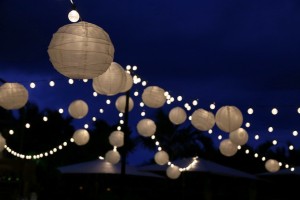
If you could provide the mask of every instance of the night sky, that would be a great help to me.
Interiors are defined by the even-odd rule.
[[[182,1],[166,0],[122,1],[74,0],[83,21],[93,23],[103,28],[110,36],[115,48],[115,54],[114,61],[125,67],[129,65],[138,65],[138,73],[142,79],[148,81],[148,85],[157,85],[168,91],[175,97],[179,95],[183,96],[184,101],[191,102],[196,98],[199,103],[198,107],[209,109],[210,103],[215,103],[218,108],[225,105],[234,105],[241,109],[245,117],[245,122],[250,122],[249,135],[252,141],[255,134],[261,134],[261,138],[274,138],[281,142],[293,139],[292,132],[299,129],[299,115],[296,111],[300,105],[299,89],[300,59],[300,2],[295,0],[278,1],[270,0],[262,1],[216,0],[198,1],[194,0]],[[87,90],[83,83],[75,83],[74,87],[68,86],[67,79],[56,71],[50,63],[47,49],[53,34],[62,26],[69,23],[67,15],[71,8],[71,3],[67,0],[21,1],[13,0],[1,0],[0,5],[0,78],[10,82],[21,82],[27,87],[31,81],[37,82],[37,88],[30,92],[30,100],[36,102],[42,107],[52,106],[56,109],[61,106],[67,106],[72,99],[91,96],[91,90]],[[53,88],[49,88],[47,83],[51,80],[56,80],[57,86]],[[272,115],[270,110],[275,107],[280,111],[276,117]],[[251,106],[254,110],[254,114],[248,117],[247,110]],[[274,132],[270,135],[267,130],[270,126],[274,127]]]

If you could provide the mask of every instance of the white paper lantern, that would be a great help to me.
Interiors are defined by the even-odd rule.
[[[126,73],[122,67],[117,63],[116,62],[112,62],[108,69],[102,74],[94,78],[93,77],[93,82],[92,86],[93,88],[97,93],[106,95],[111,96],[115,95],[121,92],[123,89],[126,82]]]
[[[86,102],[82,100],[76,100],[74,101],[69,105],[68,110],[69,114],[74,118],[76,119],[80,119],[86,116],[88,112],[88,106]]]
[[[121,92],[126,92],[132,88],[133,84],[133,79],[130,73],[126,72],[125,75],[126,73],[126,80],[124,85],[121,90]]]
[[[0,132],[0,151],[1,153],[4,149],[6,144],[6,140],[2,135]]]
[[[169,157],[168,153],[162,150],[163,151],[159,151],[155,154],[154,158],[155,162],[159,165],[164,165],[168,163],[169,161]]]
[[[4,83],[4,84],[0,86],[0,106],[8,110],[19,109],[23,107],[24,107],[28,100],[29,96],[27,89],[21,84],[17,83]]]
[[[169,113],[169,118],[172,123],[176,125],[178,125],[184,123],[187,118],[187,116],[186,112],[183,108],[179,107],[174,107],[176,108],[171,109]]]
[[[266,170],[273,173],[278,171],[280,168],[279,162],[277,160],[273,159],[269,159],[265,162],[265,166]]]
[[[124,113],[125,113],[126,101],[126,95],[121,95],[123,96],[119,96],[115,103],[115,105],[118,111]],[[131,97],[129,97],[128,100],[128,111],[131,111],[133,108],[134,107],[134,103]]]
[[[178,169],[180,168],[174,165],[172,165],[168,167],[166,171],[167,176],[172,179],[177,179],[181,174],[180,170]]]
[[[90,136],[88,131],[84,129],[79,129],[75,131],[73,135],[74,142],[78,145],[81,146],[87,144],[89,142]]]
[[[230,157],[236,154],[238,149],[236,144],[232,143],[230,139],[224,139],[224,140],[220,142],[219,149],[222,155],[223,154],[225,156]]]
[[[124,132],[122,131],[114,131],[110,134],[109,139],[109,143],[113,146],[120,147],[124,145]]]
[[[246,130],[242,128],[239,128],[235,130],[231,132],[230,131],[229,138],[230,140],[237,145],[243,145],[247,143],[249,137],[247,132]]]
[[[150,119],[146,118],[141,120],[140,120],[137,125],[137,131],[141,136],[148,137],[152,136],[156,131],[156,125],[154,121]]]
[[[100,27],[91,23],[80,21],[82,22],[68,24],[59,28],[57,32],[53,34],[51,41],[48,47],[48,54],[52,64],[57,71],[68,78],[77,79],[91,79],[104,73],[113,61],[114,55],[114,47],[108,34]]]
[[[114,150],[109,150],[105,155],[105,156],[104,160],[112,164],[116,164],[120,161],[121,157],[118,151]]]
[[[237,129],[240,128],[243,122],[243,116],[241,112],[237,107],[233,106],[222,106],[217,112],[215,117],[216,123],[219,129],[225,132],[229,132],[228,133]]]
[[[215,118],[213,113],[205,110],[201,108],[196,110],[195,110],[192,115],[192,117],[191,124],[197,129],[201,131],[207,131],[211,129],[212,129],[215,124]]]
[[[166,100],[165,94],[165,90],[157,86],[147,86],[149,87],[145,88],[142,94],[142,99],[146,106],[150,107],[151,108],[159,108],[163,106],[165,104]]]

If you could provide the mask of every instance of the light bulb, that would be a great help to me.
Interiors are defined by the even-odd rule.
[[[71,10],[68,14],[68,19],[72,22],[77,22],[78,21],[80,17],[78,12],[75,10]]]

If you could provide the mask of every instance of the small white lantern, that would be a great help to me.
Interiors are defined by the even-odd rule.
[[[230,140],[237,145],[243,145],[247,143],[249,137],[247,132],[246,130],[242,128],[239,128],[235,130],[231,132],[230,131],[229,138]]]
[[[266,170],[273,173],[278,171],[280,168],[279,162],[277,160],[273,159],[269,159],[265,162],[265,166]]]
[[[237,145],[233,143],[232,143],[230,139],[225,139],[222,141],[221,142],[219,146],[219,149],[222,155],[223,154],[225,156],[230,157],[236,154],[238,149]]]
[[[217,112],[215,117],[216,123],[219,129],[225,132],[229,132],[228,133],[237,129],[240,128],[243,122],[243,116],[241,112],[237,107],[233,106],[222,106]]]
[[[8,110],[19,109],[23,107],[24,107],[28,100],[29,96],[27,89],[21,84],[17,83],[4,83],[4,84],[0,86],[0,106]]]
[[[155,154],[154,158],[155,162],[159,165],[164,165],[168,163],[169,161],[169,157],[168,153],[162,150],[160,151],[159,151]]]
[[[74,142],[78,145],[81,146],[87,144],[90,138],[89,132],[87,130],[83,129],[79,129],[75,131],[73,135]]]
[[[213,113],[205,110],[201,108],[196,110],[195,110],[192,115],[192,117],[191,124],[197,129],[201,131],[207,131],[211,129],[215,124],[215,118]]]
[[[137,125],[137,130],[140,135],[145,137],[149,137],[153,135],[156,131],[156,125],[154,121],[150,119],[146,118],[141,120],[140,120]]]
[[[123,96],[119,96],[115,103],[115,105],[118,111],[124,113],[125,113],[126,101],[126,95],[121,95]],[[131,97],[129,97],[128,100],[128,111],[131,111],[133,108],[134,107],[134,103]]]
[[[114,131],[110,134],[109,139],[109,143],[113,146],[120,147],[124,145],[124,132],[122,131]]]
[[[187,116],[186,112],[183,108],[179,107],[174,107],[169,113],[169,118],[172,123],[176,125],[178,125],[184,123],[187,118]]]
[[[126,80],[124,85],[122,89],[121,88],[121,92],[126,92],[132,88],[133,84],[133,79],[130,73],[126,72],[125,75],[126,73]]]
[[[168,167],[166,171],[167,176],[172,179],[177,179],[181,174],[181,173],[178,166],[172,165]]]
[[[112,96],[117,94],[121,92],[126,82],[126,73],[122,67],[117,63],[116,62],[112,62],[108,69],[102,74],[94,78],[93,79],[92,88],[99,94],[103,94],[108,96]]]
[[[0,132],[0,151],[1,153],[4,149],[6,144],[6,140],[2,135]]]
[[[82,100],[79,99],[74,101],[69,105],[68,110],[68,111],[71,116],[76,119],[81,119],[87,115],[88,111],[88,106],[86,102]]]
[[[165,103],[166,102],[166,98],[164,94],[165,92],[165,90],[157,86],[147,86],[149,87],[145,88],[142,94],[142,99],[146,106],[150,107],[151,108],[158,108],[162,107]]]
[[[121,157],[118,151],[114,150],[109,150],[105,155],[105,156],[104,160],[112,164],[116,164],[120,161]]]
[[[80,21],[82,22],[68,24],[59,28],[57,32],[53,34],[53,36],[48,47],[48,54],[52,64],[57,71],[68,78],[77,79],[91,79],[104,73],[113,61],[114,55],[114,47],[108,34],[100,27],[91,23]]]

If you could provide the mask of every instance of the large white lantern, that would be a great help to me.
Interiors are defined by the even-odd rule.
[[[102,94],[109,96],[112,96],[117,94],[120,93],[123,89],[126,82],[126,73],[122,67],[118,63],[114,62],[112,62],[108,69],[102,74],[94,78],[93,79],[92,87],[97,93]]]
[[[243,122],[243,116],[241,112],[237,107],[233,106],[224,106],[219,109],[218,110],[215,117],[216,123],[219,129],[225,132],[229,132],[228,133],[237,129],[240,128]]]
[[[114,47],[108,34],[100,27],[91,23],[80,21],[82,22],[68,24],[59,28],[57,32],[53,34],[53,36],[48,47],[48,54],[52,64],[57,71],[68,78],[77,79],[91,79],[104,73],[113,61],[114,55]]]
[[[191,124],[197,129],[201,131],[207,131],[211,129],[212,129],[215,124],[215,118],[213,113],[205,110],[201,108],[196,110],[195,110],[192,115]]]
[[[165,94],[165,90],[157,86],[147,86],[149,87],[145,88],[142,94],[142,99],[146,106],[150,107],[151,108],[158,108],[162,107],[165,104],[166,100]]]
[[[116,164],[120,161],[121,157],[118,151],[114,150],[109,150],[105,155],[105,156],[104,160],[112,164]]]
[[[115,131],[114,131],[110,134],[109,139],[109,143],[113,146],[120,147],[124,145],[124,132],[122,131],[117,131],[119,130]]]
[[[168,163],[169,161],[169,156],[167,152],[162,150],[160,151],[159,151],[155,154],[154,158],[155,162],[159,165],[164,165]]]
[[[265,166],[266,170],[273,173],[278,171],[280,168],[279,162],[277,160],[273,159],[269,159],[265,162]]]
[[[29,96],[27,89],[21,84],[17,83],[4,83],[4,84],[0,86],[0,106],[8,110],[19,109],[23,107],[24,107],[28,100]]]
[[[132,88],[133,84],[133,79],[130,73],[128,72],[124,73],[126,74],[126,79],[125,83],[122,88],[121,91],[122,92],[126,92]]]
[[[76,119],[80,119],[86,116],[88,112],[88,106],[86,102],[82,100],[78,99],[79,100],[76,100],[72,102],[71,103],[68,108],[68,111],[71,116]]]
[[[232,143],[230,139],[225,139],[220,142],[219,149],[222,155],[223,154],[225,156],[230,157],[236,154],[238,149],[237,145],[233,143]]]
[[[184,123],[187,118],[187,116],[186,112],[183,108],[179,107],[175,107],[171,109],[169,113],[169,118],[172,123],[176,125],[178,125]]]
[[[126,101],[126,95],[121,95],[123,96],[119,96],[116,101],[115,104],[116,107],[119,112],[125,113]],[[134,105],[134,103],[131,97],[129,97],[128,100],[128,111],[131,111],[133,109]]]
[[[229,138],[230,140],[237,145],[243,145],[247,143],[249,137],[247,132],[246,130],[242,128],[239,128],[235,130],[231,132],[230,131]]]
[[[79,129],[75,131],[73,135],[74,142],[78,145],[81,146],[87,144],[90,138],[89,132],[85,129]]]
[[[170,165],[167,169],[166,172],[167,176],[172,179],[176,179],[181,175],[181,171],[180,171],[178,166],[174,165]]]
[[[6,144],[6,140],[2,135],[0,132],[0,151],[1,153],[4,149]]]
[[[146,118],[141,120],[140,120],[137,125],[137,131],[141,136],[148,137],[152,136],[156,131],[156,125],[154,121],[150,119]]]

